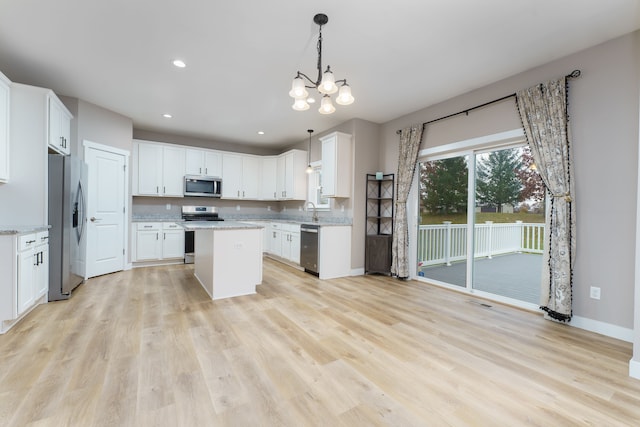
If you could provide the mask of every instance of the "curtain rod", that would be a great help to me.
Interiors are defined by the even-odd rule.
[[[422,123],[423,128],[429,124],[436,122],[456,116],[462,114],[467,114],[471,111],[508,99],[516,96],[516,92],[491,101],[466,109],[456,113],[451,114],[428,121]],[[580,70],[576,69],[569,74],[564,77],[568,79],[578,77],[582,74]],[[400,134],[402,130],[397,130],[395,134]]]

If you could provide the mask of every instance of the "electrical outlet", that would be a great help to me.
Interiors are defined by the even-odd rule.
[[[240,205],[237,205],[236,207],[236,211],[240,211]]]
[[[167,203],[166,206],[166,210],[171,210],[171,204]]]
[[[267,206],[267,211],[271,211],[271,206]]]
[[[599,287],[590,286],[590,298],[598,300],[600,300],[601,294],[601,288]]]

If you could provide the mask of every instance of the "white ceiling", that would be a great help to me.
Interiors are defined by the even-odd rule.
[[[132,118],[135,128],[259,146],[279,148],[305,140],[310,127],[320,132],[353,118],[382,123],[640,28],[640,0],[405,0],[383,1],[361,0],[238,0],[0,0],[0,70],[13,81],[51,88],[58,94],[79,98]],[[314,107],[304,112],[292,111],[288,90],[297,70],[316,76],[316,44],[318,28],[311,19],[318,11],[327,14],[330,20],[323,28],[323,66],[330,65],[337,78],[347,78],[356,100],[350,107],[337,106],[337,113],[322,117]],[[177,57],[188,63],[185,69],[176,69],[170,62]],[[172,113],[173,119],[163,119],[162,113]]]

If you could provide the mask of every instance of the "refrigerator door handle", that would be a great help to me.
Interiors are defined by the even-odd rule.
[[[77,198],[76,202],[77,210],[77,217],[79,217],[77,224],[76,233],[78,242],[79,244],[84,234],[85,224],[85,199],[83,187],[81,180],[78,184]]]

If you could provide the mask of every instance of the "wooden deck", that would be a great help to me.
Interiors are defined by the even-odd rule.
[[[496,256],[490,259],[486,258],[476,259],[474,263],[474,279],[473,288],[479,290],[506,297],[538,305],[540,301],[540,289],[542,262],[542,255],[536,254],[514,253]],[[463,287],[466,286],[466,262],[455,262],[450,266],[442,265],[422,268],[425,279],[430,279],[445,283]]]
[[[0,336],[0,426],[348,426],[574,426],[581,425],[614,426],[636,425],[640,415],[640,381],[628,377],[631,344],[545,320],[538,314],[497,304],[488,307],[472,296],[414,281],[401,281],[383,276],[365,276],[324,281],[266,258],[264,265],[264,281],[257,294],[213,302],[193,278],[193,266],[148,267],[95,278],[80,287],[71,299],[40,306],[7,334]]]

